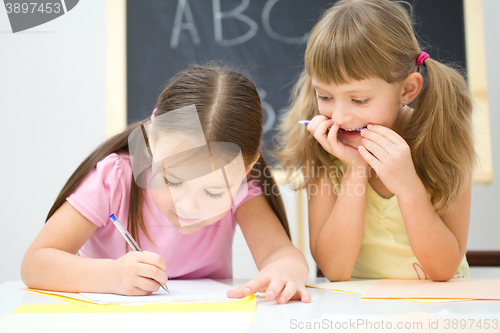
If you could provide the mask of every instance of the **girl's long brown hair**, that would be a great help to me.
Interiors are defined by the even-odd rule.
[[[210,64],[206,66],[194,66],[188,69],[174,77],[160,95],[157,101],[156,116],[190,105],[196,105],[199,118],[207,142],[229,142],[238,145],[241,150],[245,166],[251,165],[260,150],[262,134],[263,114],[260,99],[255,86],[246,76],[226,66]],[[64,186],[54,203],[47,216],[46,221],[59,209],[69,195],[71,195],[100,160],[112,153],[129,153],[128,138],[133,131],[148,120],[147,119],[131,125],[127,129],[107,140],[91,153],[78,167]],[[257,162],[251,172],[250,177],[258,179],[264,191],[266,198],[282,224],[288,236],[290,237],[289,227],[284,207],[276,184],[268,169],[265,159],[261,154]],[[139,229],[151,240],[145,226],[141,210],[142,205],[145,201],[144,190],[137,185],[132,175],[128,221],[128,228],[134,238],[138,240]]]
[[[303,126],[297,126],[297,120],[310,119],[319,113],[315,93],[311,83],[312,76],[326,83],[344,84],[349,80],[361,80],[369,78],[380,78],[389,83],[400,82],[413,72],[423,70],[416,66],[416,60],[422,50],[415,36],[411,19],[411,6],[400,1],[380,0],[342,0],[326,11],[312,30],[305,54],[305,67],[293,91],[291,109],[280,125],[281,146],[277,155],[284,166],[297,168],[306,167],[308,176],[301,185],[306,186],[316,180],[317,176],[312,169],[322,166],[328,168],[336,166],[329,155]],[[458,70],[429,57],[424,63],[426,75],[424,88],[412,105],[414,109],[409,121],[400,133],[410,146],[412,157],[417,173],[431,197],[433,205],[438,213],[443,213],[455,200],[465,186],[470,183],[475,156],[471,122],[472,102],[465,80]]]

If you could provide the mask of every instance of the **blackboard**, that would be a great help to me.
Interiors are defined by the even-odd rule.
[[[151,114],[158,96],[171,77],[192,63],[205,63],[211,60],[223,60],[238,66],[248,72],[258,88],[265,114],[263,127],[265,148],[272,149],[271,142],[276,133],[274,124],[287,108],[291,89],[303,66],[303,57],[309,32],[323,11],[336,1],[314,0],[127,0],[127,122],[131,123],[145,118]],[[426,51],[435,59],[456,63],[465,69],[465,38],[463,0],[413,0],[416,32]],[[273,159],[265,153],[268,160],[273,164]]]

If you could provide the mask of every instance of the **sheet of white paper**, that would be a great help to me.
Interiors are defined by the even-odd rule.
[[[227,300],[226,292],[234,287],[223,284],[210,279],[198,279],[194,280],[169,280],[167,284],[170,294],[162,289],[147,296],[126,296],[113,294],[91,293],[80,293],[89,299],[93,302],[101,304],[113,304],[163,302],[205,300]]]

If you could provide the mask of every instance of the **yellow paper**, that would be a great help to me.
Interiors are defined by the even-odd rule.
[[[193,302],[167,303],[156,303],[136,305],[126,305],[112,304],[100,305],[53,295],[49,295],[72,304],[45,304],[23,305],[14,310],[12,313],[28,313],[32,314],[53,313],[148,313],[171,312],[230,312],[255,311],[256,303],[254,295],[250,295],[240,300],[228,302],[205,302],[201,303]]]

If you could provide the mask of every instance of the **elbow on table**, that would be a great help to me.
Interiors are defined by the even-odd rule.
[[[41,289],[43,288],[38,288],[37,283],[36,285],[35,280],[28,277],[24,275],[21,275],[22,281],[25,285],[27,287],[33,289]]]
[[[448,274],[444,273],[446,274],[441,274],[433,275],[431,276],[431,280],[435,282],[445,282],[451,280],[454,276],[454,274]]]
[[[337,282],[348,281],[350,280],[350,276],[334,276],[330,277],[327,277],[327,279],[331,282]]]
[[[29,288],[33,288],[34,284],[34,282],[29,273],[25,272],[27,271],[21,267],[21,278],[23,283]]]
[[[342,272],[338,270],[330,270],[324,269],[326,270],[322,270],[324,276],[330,281],[334,282],[343,281],[347,281],[351,278],[352,272]]]
[[[22,281],[27,287],[31,288],[35,288],[37,287],[36,283],[37,283],[36,275],[33,271],[33,265],[31,265],[29,261],[29,257],[26,253],[22,261],[21,266],[20,272]]]
[[[451,280],[455,276],[457,268],[452,269],[454,270],[449,269],[447,270],[440,270],[436,272],[428,272],[429,274],[430,279],[435,282],[445,282]]]
[[[320,269],[322,274],[330,281],[334,282],[339,281],[347,281],[351,278],[353,271],[354,267],[344,267],[344,265],[333,264],[329,261],[325,264],[320,265],[317,259],[313,254],[313,258],[315,259],[318,269]]]

